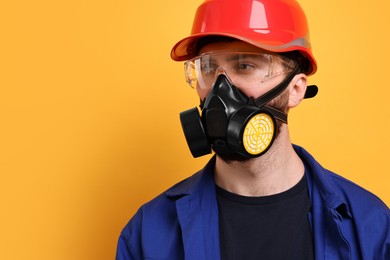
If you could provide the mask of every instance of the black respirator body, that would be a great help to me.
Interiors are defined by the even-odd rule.
[[[220,74],[217,78],[210,92],[204,101],[200,105],[201,111],[201,115],[196,107],[180,113],[180,118],[185,137],[193,157],[199,157],[208,154],[213,150],[220,156],[240,155],[246,158],[252,158],[260,156],[266,152],[271,146],[275,138],[277,131],[276,119],[287,124],[287,113],[265,105],[271,100],[278,96],[285,90],[292,79],[298,73],[296,68],[277,86],[257,99],[249,98],[235,86],[231,82],[225,74]]]

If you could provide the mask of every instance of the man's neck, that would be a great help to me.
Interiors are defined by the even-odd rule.
[[[270,149],[265,154],[260,157],[241,162],[237,161],[226,162],[217,156],[215,171],[215,180],[217,185],[230,192],[245,196],[264,196],[276,194],[287,190],[297,184],[304,174],[304,167],[303,163],[292,147],[287,128],[287,126],[280,134]]]

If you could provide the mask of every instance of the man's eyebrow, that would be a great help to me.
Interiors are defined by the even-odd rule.
[[[229,61],[236,61],[240,59],[241,58],[251,58],[255,59],[259,58],[256,54],[250,53],[242,53],[240,54],[234,54],[229,56],[226,60]]]
[[[206,58],[205,56],[202,60],[202,61],[206,61],[211,63],[215,63],[219,61],[226,62],[238,61],[240,59],[245,58],[258,59],[261,57],[254,53],[231,53],[233,54],[225,55],[221,55],[220,59],[211,55]]]

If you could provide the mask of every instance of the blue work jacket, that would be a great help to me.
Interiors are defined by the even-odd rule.
[[[218,210],[213,173],[215,162],[214,157],[202,170],[185,180],[177,184],[153,200],[142,206],[122,231],[118,242],[116,260],[138,259],[157,259],[174,260],[178,259],[195,260],[220,260]],[[374,195],[348,180],[325,169],[316,162],[312,156],[301,147],[293,146],[296,151],[305,163],[309,194],[312,206],[311,210],[308,216],[312,230],[314,242],[315,259],[390,260],[390,212],[388,207]]]

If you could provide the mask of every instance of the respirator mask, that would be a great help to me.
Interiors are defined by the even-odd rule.
[[[230,54],[229,59],[234,63],[229,63],[223,67],[215,65],[222,55],[218,54],[220,56],[206,54],[186,62],[185,66],[187,82],[198,88],[209,88],[208,96],[200,103],[201,114],[196,106],[180,113],[181,124],[188,145],[193,157],[199,157],[211,153],[211,150],[222,157],[238,156],[242,158],[253,158],[261,156],[270,148],[275,139],[278,128],[276,120],[287,124],[287,114],[266,104],[280,95],[287,87],[293,78],[299,71],[298,65],[290,68],[292,69],[270,73],[271,55],[234,53],[234,55]],[[258,85],[268,77],[287,73],[283,81],[266,93],[255,99],[246,96],[235,84],[242,86]],[[314,96],[317,90],[317,86],[309,86],[309,91],[305,97]],[[229,76],[233,74],[234,80]],[[217,73],[217,69],[222,72]]]

